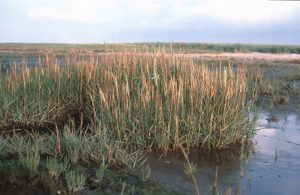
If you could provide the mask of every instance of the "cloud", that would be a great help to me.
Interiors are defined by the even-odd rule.
[[[1,40],[8,40],[6,37],[12,37],[10,31],[18,31],[15,37],[20,37],[16,40],[25,40],[30,36],[35,40],[47,41],[52,40],[65,41],[67,36],[67,41],[82,42],[89,42],[118,38],[123,41],[139,41],[150,40],[154,41],[171,40],[208,41],[213,42],[217,41],[226,42],[278,42],[299,43],[299,35],[300,3],[287,1],[247,0],[130,0],[19,0],[0,1],[0,22],[4,24],[5,37],[4,32],[0,32]],[[33,31],[37,33],[32,37]],[[15,40],[14,37],[9,40]]]
[[[160,10],[163,6],[163,2],[158,0],[127,0],[122,2],[127,5],[125,6],[129,9],[127,10],[122,10],[125,12],[127,11],[135,13],[144,15],[145,14],[154,14]]]
[[[277,23],[287,21],[296,13],[300,10],[300,2],[257,0],[203,0],[199,1],[193,0],[186,1],[182,0],[167,0],[163,1],[155,0],[117,0],[113,1],[101,0],[53,0],[46,3],[34,4],[27,9],[26,13],[32,18],[38,20],[66,20],[77,21],[85,23],[124,23],[134,21],[141,24],[146,28],[145,24],[151,25],[156,24],[174,26],[178,23],[185,23],[190,20],[210,18],[221,21],[241,25],[246,25],[249,23],[256,23],[260,24],[267,23]],[[27,0],[29,3],[33,0]]]
[[[27,15],[31,18],[37,20],[67,20],[80,22],[85,23],[109,23],[113,22],[120,17],[119,13],[121,13],[121,8],[116,1],[92,0],[67,0],[61,1],[57,0],[53,0],[43,4],[36,6],[31,7],[26,10]]]
[[[298,2],[279,1],[257,0],[206,0],[187,4],[182,1],[177,0],[173,5],[174,13],[175,15],[183,17],[210,17],[221,21],[234,23],[235,24],[248,25],[248,23],[276,23],[286,21],[299,12],[300,8],[300,3]]]

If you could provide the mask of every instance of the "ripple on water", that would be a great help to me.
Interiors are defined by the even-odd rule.
[[[200,190],[205,194],[211,193],[214,188],[213,186],[217,183],[216,188],[220,193],[224,193],[230,185],[234,191],[240,188],[248,194],[297,194],[300,190],[300,132],[299,128],[300,124],[299,112],[289,112],[277,112],[272,111],[270,112],[262,111],[256,124],[257,132],[254,138],[254,151],[241,163],[238,155],[234,156],[223,161],[217,162],[209,160],[198,153],[191,155],[191,161],[195,162],[198,166],[198,170],[195,176],[197,182]],[[177,155],[158,158],[157,156],[153,155],[149,157],[149,163],[152,169],[152,173],[153,179],[166,184],[172,185],[185,190],[190,194],[195,193],[192,181],[185,176],[183,170],[184,159]],[[280,119],[277,122],[265,120],[273,113]]]

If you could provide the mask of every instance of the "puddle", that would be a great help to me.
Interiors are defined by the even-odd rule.
[[[253,150],[242,162],[240,154],[228,154],[224,159],[217,162],[210,160],[199,153],[192,153],[190,156],[192,162],[197,163],[198,170],[194,175],[198,184],[201,194],[212,194],[214,191],[223,195],[230,186],[233,193],[236,192],[240,194],[298,194],[300,190],[300,113],[295,110],[282,108],[278,110],[270,110],[262,111],[256,124],[256,128],[259,129],[253,140]],[[149,163],[152,169],[152,178],[156,181],[173,186],[176,188],[181,188],[189,194],[195,194],[195,188],[192,181],[185,176],[183,169],[184,159],[177,155],[167,156],[168,157],[149,156]],[[266,119],[275,114],[279,121],[274,122]]]

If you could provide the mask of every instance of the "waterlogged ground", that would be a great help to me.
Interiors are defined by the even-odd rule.
[[[211,194],[214,192],[222,194],[231,189],[232,193],[261,194],[299,194],[300,190],[300,113],[296,107],[300,100],[292,99],[289,105],[283,106],[283,105],[272,107],[265,105],[260,112],[256,125],[257,132],[253,140],[253,144],[251,148],[243,148],[244,152],[242,154],[239,147],[236,151],[226,151],[220,154],[207,155],[197,151],[190,152],[190,160],[197,164],[197,171],[194,175],[201,194]],[[185,176],[184,171],[184,157],[180,154],[174,154],[165,156],[157,154],[148,155],[148,162],[151,168],[152,178],[155,181],[170,186],[170,188],[153,189],[154,192],[174,194],[175,190],[189,194],[195,194],[195,187],[193,181]],[[299,56],[289,55],[287,59],[276,54],[272,62],[283,61],[290,61],[294,65],[283,71],[283,68],[279,69],[276,65],[268,67],[270,71],[265,71],[273,76],[282,76],[283,72],[289,75],[293,73],[299,73]],[[39,186],[27,192],[27,187],[23,188],[12,188],[0,189],[0,194],[41,194],[50,189],[45,189]],[[2,71],[12,63],[12,59],[21,65],[23,59],[22,55],[18,56],[9,56],[6,54],[1,56],[2,60]],[[235,57],[236,62],[243,62],[252,59],[251,63],[255,65],[258,61],[262,64],[267,63],[270,58],[262,58],[267,60],[262,62],[260,56],[251,56],[242,60],[233,55],[227,56],[224,54],[226,58],[231,60]],[[39,61],[37,55],[30,58],[26,58],[28,66],[35,66]],[[127,179],[128,184],[136,185],[137,179],[133,175],[131,179]],[[98,191],[87,191],[80,194],[96,194],[101,193]],[[54,194],[58,191],[53,188],[51,192],[45,194]],[[137,184],[142,188],[146,187],[149,193],[149,187]],[[57,62],[64,65],[64,60]],[[296,83],[297,87],[300,88],[300,83]],[[212,56],[220,58],[220,54],[217,56]],[[107,194],[111,194],[108,189]],[[117,187],[122,187],[121,184]]]
[[[223,194],[231,187],[232,192],[237,192],[249,194],[299,194],[300,190],[300,114],[294,106],[276,106],[278,107],[268,109],[264,108],[260,114],[256,125],[257,133],[253,140],[253,147],[249,154],[242,155],[237,152],[230,152],[214,158],[216,160],[211,160],[212,158],[196,152],[192,152],[190,156],[192,162],[197,163],[198,168],[195,177],[199,188],[202,194],[210,194],[214,191]],[[149,161],[152,171],[152,176],[154,180],[166,184],[171,185],[177,188],[182,188],[189,194],[194,194],[195,190],[193,182],[185,176],[183,169],[184,159],[179,155],[172,155],[165,157],[151,155]]]
[[[190,153],[190,160],[197,164],[197,171],[194,175],[201,194],[213,194],[213,192],[223,194],[230,189],[232,193],[245,194],[287,194],[294,195],[299,194],[300,188],[300,113],[294,104],[286,106],[282,105],[271,108],[264,106],[261,111],[256,124],[257,133],[254,138],[252,148],[244,147],[244,152],[240,153],[240,147],[236,150],[226,151],[220,154],[207,155],[198,151],[194,151]],[[165,156],[157,154],[148,155],[148,162],[151,168],[152,181],[160,183],[160,185],[149,183],[143,184],[135,175],[127,174],[117,175],[106,173],[105,180],[106,184],[104,188],[93,191],[87,189],[79,194],[85,195],[102,194],[114,194],[114,188],[122,188],[125,181],[130,190],[135,185],[134,192],[138,194],[152,193],[153,194],[195,194],[195,186],[191,179],[187,178],[184,173],[184,157],[179,153]],[[49,187],[33,181],[29,184],[16,186],[14,185],[0,189],[0,194],[56,194],[59,190],[64,189],[48,183]],[[86,172],[93,172],[89,169],[85,169]]]

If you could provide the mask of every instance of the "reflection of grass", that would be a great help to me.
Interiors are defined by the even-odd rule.
[[[277,80],[271,79],[259,79],[257,90],[259,95],[268,96],[272,99],[272,103],[273,105],[280,104],[289,104],[290,98],[292,96],[299,96],[300,91],[296,88],[295,84],[288,83],[288,81],[283,79],[275,79]]]
[[[197,169],[197,165],[192,162],[188,163],[184,163],[184,172],[187,177],[192,177],[193,174],[196,173]]]
[[[274,162],[276,163],[279,157],[279,154],[277,149],[276,148],[274,155]]]
[[[300,112],[300,102],[299,102],[296,107],[297,107],[297,108]]]
[[[197,182],[194,176],[194,174],[196,171],[196,164],[195,164],[191,162],[190,161],[187,154],[181,144],[179,146],[186,161],[186,163],[184,163],[184,171],[187,176],[191,178],[192,178],[197,194],[197,195],[201,195],[200,194]]]

